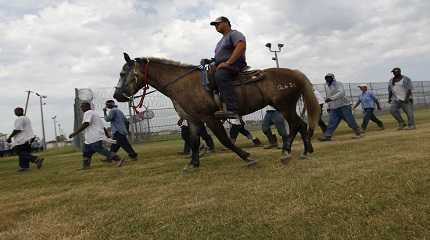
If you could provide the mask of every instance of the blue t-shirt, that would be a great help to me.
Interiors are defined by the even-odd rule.
[[[240,41],[246,42],[245,36],[240,32],[236,30],[233,30],[229,32],[229,33],[222,37],[222,38],[217,44],[215,50],[215,64],[219,64],[228,60],[231,56],[237,43]],[[245,52],[233,65],[233,67],[238,69],[239,70],[247,66],[245,55]]]
[[[114,133],[118,132],[123,135],[127,135],[128,133],[127,129],[126,124],[127,119],[126,118],[122,111],[115,107],[113,108],[112,108],[107,116],[105,116],[105,120],[108,122],[111,122],[112,132],[112,134],[116,134]]]
[[[362,109],[371,108],[375,108],[375,104],[376,98],[373,93],[367,91],[363,93],[359,96],[360,103],[361,102]]]

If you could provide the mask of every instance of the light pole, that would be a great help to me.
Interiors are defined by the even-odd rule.
[[[46,141],[45,132],[44,121],[43,108],[44,102],[43,104],[43,99],[46,99],[47,97],[47,96],[39,94],[40,93],[35,93],[40,99],[40,105],[41,117],[42,131],[43,137],[42,141],[43,149],[46,150]]]
[[[57,124],[56,120],[57,116],[56,115],[52,117],[52,118],[54,122],[54,126],[55,140],[58,145],[57,129]]]
[[[277,53],[280,52],[281,52],[282,47],[284,47],[284,44],[280,43],[277,44],[278,49],[277,50],[275,49],[272,50],[272,44],[270,43],[266,43],[265,45],[269,50],[269,51],[274,53],[275,56],[271,58],[276,62],[276,67],[279,68],[279,64],[278,57]]]
[[[29,90],[25,91],[27,94],[25,105],[24,113],[24,117],[26,115],[29,101],[30,93],[34,93],[32,92],[34,91]]]

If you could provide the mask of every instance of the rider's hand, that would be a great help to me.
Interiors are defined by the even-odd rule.
[[[71,140],[75,135],[74,134],[70,134],[69,137]]]
[[[331,98],[326,98],[325,102],[327,103],[333,101]]]
[[[230,64],[227,63],[227,62],[223,62],[221,63],[217,66],[217,70],[221,69],[222,68],[230,68]]]
[[[11,138],[8,138],[7,141],[7,143],[11,143],[12,142]]]

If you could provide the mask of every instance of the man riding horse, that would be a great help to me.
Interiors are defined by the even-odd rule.
[[[224,36],[221,39],[217,44],[215,50],[215,62],[216,66],[215,79],[218,89],[223,100],[226,104],[226,109],[215,112],[215,116],[222,118],[238,118],[238,101],[231,82],[236,78],[239,72],[247,66],[245,55],[246,47],[246,40],[244,35],[240,32],[236,30],[232,30],[230,21],[226,17],[220,16],[209,24],[215,26],[216,30]]]
[[[302,136],[303,146],[303,157],[312,153],[311,134],[318,120],[320,109],[312,89],[312,85],[307,77],[301,71],[284,68],[269,68],[250,73],[241,71],[246,66],[245,53],[246,45],[244,36],[239,32],[231,29],[230,21],[223,16],[210,23],[223,35],[215,50],[215,63],[217,67],[215,78],[219,91],[227,106],[220,113],[217,99],[202,83],[206,74],[203,64],[199,66],[185,64],[165,59],[149,57],[131,59],[129,55],[124,53],[125,62],[113,97],[119,101],[126,101],[141,89],[146,89],[150,85],[177,103],[189,115],[189,122],[196,126],[200,123],[205,123],[223,145],[234,152],[250,166],[256,163],[249,153],[240,148],[233,143],[226,132],[220,119],[235,118],[252,113],[269,105],[280,111],[290,126],[290,141],[284,144],[281,154],[281,162],[286,165],[289,161],[293,141],[298,132]],[[189,167],[198,168],[200,164],[198,150],[200,143],[197,128],[191,130],[192,158]],[[296,111],[297,101],[302,95],[309,118],[308,125],[298,116]]]

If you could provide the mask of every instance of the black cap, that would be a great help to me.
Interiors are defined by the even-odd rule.
[[[393,68],[391,72],[401,72],[401,69],[398,67],[394,67],[396,68]]]
[[[215,25],[219,23],[224,22],[228,23],[229,26],[231,26],[229,19],[223,16],[221,16],[217,18],[213,21],[209,23],[211,24],[209,25]]]

